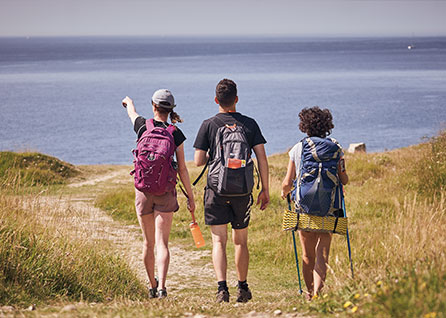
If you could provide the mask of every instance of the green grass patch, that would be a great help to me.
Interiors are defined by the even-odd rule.
[[[417,166],[411,171],[417,176],[418,182],[418,191],[427,196],[431,196],[432,194],[437,195],[446,190],[446,131],[442,131],[439,135],[435,137],[428,143],[429,147],[425,154],[420,159]]]
[[[108,315],[184,316],[187,311],[195,314],[239,316],[254,310],[272,315],[275,309],[281,309],[284,314],[298,312],[305,315],[347,317],[354,315],[365,317],[445,317],[446,294],[443,287],[446,276],[446,240],[441,239],[446,231],[446,158],[444,152],[446,148],[445,133],[441,134],[424,144],[382,153],[356,154],[346,154],[346,164],[350,182],[346,187],[346,202],[355,273],[355,280],[351,279],[346,239],[338,235],[333,236],[326,286],[322,295],[311,302],[306,302],[298,293],[296,266],[294,257],[292,233],[281,231],[282,213],[287,205],[280,197],[280,187],[289,159],[287,153],[269,156],[271,193],[271,203],[267,210],[261,211],[256,207],[252,208],[249,232],[250,264],[248,281],[254,296],[253,301],[239,307],[216,305],[213,301],[216,288],[204,287],[197,290],[175,290],[166,302],[134,303],[129,310],[125,302],[120,302],[113,308],[101,308],[101,314]],[[115,219],[131,224],[137,224],[135,213],[133,184],[128,184],[106,189],[96,202],[97,206],[109,212]],[[188,248],[194,248],[189,230],[190,215],[186,209],[185,198],[179,193],[180,210],[174,216],[170,242]],[[208,227],[204,226],[202,201],[205,177],[194,190],[197,208],[196,215],[207,244],[206,249],[210,249],[211,239]],[[228,240],[228,270],[234,272],[233,251],[230,234]],[[201,170],[188,163],[192,178]],[[298,236],[296,232],[297,245],[301,269],[302,253]],[[88,315],[95,315],[98,311],[87,310]],[[231,295],[235,292],[234,286],[230,286]],[[229,276],[228,281],[234,281],[235,277]]]
[[[139,224],[136,217],[135,206],[135,192],[133,184],[128,186],[121,187],[118,189],[114,189],[103,194],[98,196],[98,197],[95,201],[95,206],[102,209],[107,212],[112,216],[114,220],[121,221],[127,224]]]
[[[80,172],[72,165],[50,156],[39,153],[19,153],[3,151],[4,152],[0,152],[0,187],[7,188],[29,186],[37,186],[41,185],[45,186],[65,183],[67,179],[75,176]]]
[[[36,221],[34,216],[20,207],[20,202],[2,195],[0,202],[0,305],[9,305],[24,306],[34,303],[38,304],[55,300],[74,301],[84,300],[98,302],[123,297],[138,299],[144,296],[144,288],[131,271],[125,261],[118,257],[103,241],[87,242],[83,240],[73,240],[60,235],[56,229],[42,225]]]

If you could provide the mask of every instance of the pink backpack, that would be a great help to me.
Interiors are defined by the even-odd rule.
[[[134,156],[134,169],[130,174],[134,176],[134,183],[136,188],[141,191],[156,195],[160,195],[173,190],[176,185],[177,172],[173,165],[173,160],[176,147],[174,140],[173,133],[176,129],[174,125],[170,125],[166,128],[154,126],[153,119],[145,120],[147,129],[137,141],[137,147],[132,152]]]

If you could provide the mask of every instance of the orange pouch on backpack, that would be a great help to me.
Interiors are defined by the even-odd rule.
[[[246,166],[246,160],[235,159],[233,158],[229,158],[227,167],[231,169],[238,169]]]

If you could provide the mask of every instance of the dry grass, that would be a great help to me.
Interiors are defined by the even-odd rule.
[[[424,144],[382,153],[346,155],[346,159],[350,182],[346,189],[347,214],[350,218],[350,229],[355,275],[355,281],[350,278],[346,239],[337,235],[333,239],[326,289],[320,298],[307,303],[297,293],[297,281],[290,233],[281,231],[282,211],[287,207],[280,197],[280,184],[285,174],[288,158],[286,154],[269,156],[271,171],[271,206],[265,211],[253,210],[249,238],[251,257],[249,282],[254,294],[253,302],[240,306],[214,304],[214,287],[203,286],[176,290],[166,302],[135,302],[123,299],[107,304],[93,305],[79,304],[78,315],[123,316],[184,316],[189,313],[213,316],[240,316],[253,311],[272,316],[275,309],[280,309],[285,313],[294,314],[293,307],[300,313],[322,316],[404,317],[444,317],[446,312],[446,294],[443,289],[446,278],[446,193],[444,187],[446,160],[442,154],[446,146],[444,134],[440,134],[436,139]],[[103,193],[102,200],[113,217],[121,219],[115,211],[122,212],[128,223],[135,222],[133,208],[133,191],[130,178],[126,177],[121,185],[91,184],[64,190],[77,195],[84,193]],[[190,234],[187,227],[190,217],[185,208],[184,199],[179,194],[181,209],[176,215],[172,232],[172,245],[188,246],[192,251]],[[194,189],[197,200],[197,214],[206,241],[210,242],[209,230],[203,226],[202,205],[201,201],[205,179]],[[229,269],[233,271],[233,249],[228,247]],[[61,309],[48,307],[39,312],[51,314]],[[200,168],[190,167],[192,178],[200,173]],[[210,263],[209,255],[201,264]],[[231,273],[230,281],[233,286],[234,278]],[[106,169],[101,173],[111,173]]]

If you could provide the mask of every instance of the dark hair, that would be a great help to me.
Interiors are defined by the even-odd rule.
[[[320,137],[324,138],[330,134],[332,129],[334,126],[332,122],[333,118],[329,110],[327,109],[321,109],[317,106],[309,108],[304,108],[299,114],[300,121],[299,125],[299,129],[310,137]]]
[[[155,108],[157,112],[164,115],[169,114],[170,114],[170,119],[172,124],[174,124],[178,122],[182,123],[183,121],[178,114],[171,109],[164,108],[156,104],[154,104]]]
[[[220,106],[224,107],[228,107],[233,105],[236,99],[237,95],[237,86],[235,82],[229,79],[223,79],[217,84],[216,89],[216,97],[218,101]]]

